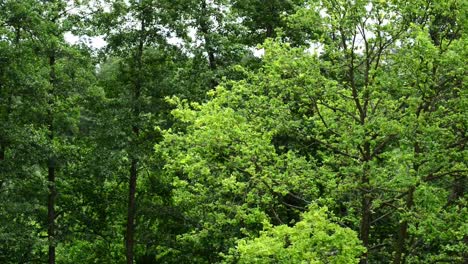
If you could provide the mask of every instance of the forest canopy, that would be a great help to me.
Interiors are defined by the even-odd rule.
[[[340,263],[468,263],[468,99],[467,78],[468,40],[464,30],[468,24],[467,0],[387,0],[105,0],[0,0],[0,263]],[[91,38],[102,39],[103,47],[88,44]]]

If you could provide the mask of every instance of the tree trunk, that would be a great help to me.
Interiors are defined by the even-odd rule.
[[[362,194],[361,201],[361,219],[359,237],[363,243],[363,245],[367,250],[361,257],[360,264],[368,264],[369,239],[371,223],[371,215],[372,199],[371,195],[368,190],[369,186],[369,179],[367,174],[367,170],[368,169],[364,168],[363,176],[361,180],[361,185],[364,189]]]
[[[0,147],[0,161],[3,161],[5,158],[5,150],[3,146],[1,144]]]
[[[48,242],[49,246],[48,248],[49,260],[48,264],[55,264],[55,207],[56,192],[55,181],[55,169],[52,164],[54,162],[50,159],[48,170],[48,187],[49,191],[48,198]]]
[[[131,163],[130,174],[129,188],[128,209],[127,221],[126,232],[126,256],[128,264],[132,264],[133,262],[134,235],[135,211],[136,206],[135,199],[136,190],[137,172],[137,167],[138,163],[136,159],[132,159]]]
[[[209,18],[209,14],[207,8],[206,1],[202,1],[201,4],[201,9],[202,13],[200,18],[199,21],[200,30],[203,34],[203,36],[205,43],[205,50],[207,53],[208,57],[209,67],[212,71],[216,70],[216,64],[213,45],[210,34],[210,31],[208,23]]]
[[[129,178],[129,192],[127,214],[126,236],[125,238],[126,254],[127,264],[133,264],[134,252],[133,252],[135,244],[134,236],[136,212],[136,203],[135,199],[136,195],[138,172],[138,160],[134,153],[131,153],[130,177]],[[141,92],[142,82],[141,74],[142,72],[142,61],[144,45],[145,29],[145,22],[142,17],[141,24],[140,37],[136,53],[135,60],[137,65],[133,96],[133,104],[132,108],[133,116],[132,133],[133,131],[133,141],[129,143],[134,147],[133,151],[137,149],[139,133],[138,121],[140,113],[140,105],[139,101]]]
[[[400,264],[405,262],[405,259],[407,252],[406,242],[408,237],[408,221],[404,220],[404,221],[400,223],[399,228],[397,239],[395,246],[395,256],[393,262],[395,264]],[[413,198],[415,187],[411,187],[408,193],[406,200],[406,208],[409,210],[413,207],[414,203]]]
[[[48,227],[48,242],[49,246],[48,250],[49,264],[55,264],[55,243],[56,245],[55,236],[55,204],[57,192],[56,187],[55,168],[55,164],[52,152],[48,161],[48,215],[47,219]],[[56,79],[55,66],[56,60],[55,55],[52,51],[52,55],[49,56],[49,62],[50,72],[49,81],[51,85],[51,92],[49,102],[49,108],[48,113],[49,117],[49,144],[51,145],[54,138],[53,117],[53,113],[52,109],[53,105],[53,96],[55,88]]]
[[[207,54],[208,60],[208,64],[209,68],[213,74],[210,81],[210,87],[211,89],[215,88],[218,84],[214,74],[217,68],[217,64],[215,54],[214,44],[212,40],[211,35],[209,24],[210,15],[207,8],[206,1],[201,1],[201,12],[200,16],[198,20],[200,30],[203,35],[203,38],[205,43],[204,47]]]
[[[406,241],[408,238],[408,223],[405,219],[404,221],[400,223],[398,233],[397,240],[395,244],[395,255],[393,263],[396,264],[404,263],[406,258],[407,252]],[[406,200],[406,209],[409,210],[414,206],[414,198],[415,186],[411,186],[409,190]],[[422,152],[419,142],[416,141],[413,146],[414,152],[415,157],[419,157]],[[419,170],[420,164],[417,159],[413,164],[413,169],[417,174]],[[419,118],[421,111],[424,108],[419,107],[415,115]]]
[[[369,236],[370,232],[371,214],[371,205],[372,201],[370,197],[369,198],[369,194],[365,193],[362,198],[361,203],[361,208],[362,212],[361,217],[360,231],[359,236],[362,242],[363,242],[363,246],[367,248],[367,250],[369,250]],[[368,251],[366,251],[361,258],[360,263],[363,264],[367,264],[368,262]]]

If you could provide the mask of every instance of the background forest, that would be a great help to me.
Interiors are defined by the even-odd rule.
[[[468,2],[464,0],[113,0],[102,1],[28,0],[0,0],[0,263],[338,263],[468,263],[467,160],[468,127],[467,48]],[[89,44],[90,37],[101,37],[107,44],[101,49]],[[74,45],[65,36],[81,37]]]

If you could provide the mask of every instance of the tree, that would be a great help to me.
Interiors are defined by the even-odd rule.
[[[219,261],[219,253],[228,251],[240,237],[257,234],[261,229],[261,222],[267,221],[277,224],[286,224],[299,220],[299,213],[304,210],[308,201],[319,199],[319,195],[334,186],[333,179],[320,178],[314,171],[315,165],[309,162],[309,157],[300,156],[298,152],[283,146],[276,149],[274,142],[290,127],[299,127],[300,123],[297,102],[289,100],[304,90],[299,86],[287,86],[293,80],[281,80],[281,74],[287,66],[298,67],[311,66],[306,62],[299,64],[291,59],[300,54],[299,50],[290,54],[280,52],[281,47],[277,45],[271,48],[272,54],[265,57],[266,66],[257,72],[244,72],[248,80],[226,83],[227,89],[222,86],[212,93],[214,97],[211,101],[203,105],[191,104],[176,100],[180,108],[172,113],[186,124],[179,130],[170,131],[165,134],[165,139],[157,149],[157,156],[161,156],[166,164],[163,171],[168,179],[172,180],[174,185],[173,198],[176,208],[183,213],[189,229],[180,238],[180,244],[168,250],[202,263]]]
[[[10,1],[1,3],[1,20],[0,86],[0,193],[2,217],[0,261],[7,263],[26,261],[42,257],[40,250],[43,243],[37,234],[44,230],[42,225],[44,206],[40,197],[47,194],[42,189],[43,181],[37,161],[42,156],[38,146],[44,142],[44,136],[35,126],[41,105],[37,98],[42,96],[41,89],[33,89],[44,83],[43,76],[39,73],[43,65],[35,59],[33,40],[28,36],[28,32],[35,29],[33,23],[38,20],[37,12],[31,11],[32,2],[23,2]]]
[[[7,214],[8,218],[13,217],[11,221],[21,227],[20,231],[32,237],[18,248],[23,250],[22,255],[10,255],[9,261],[37,261],[43,258],[42,250],[43,238],[46,232],[49,263],[55,263],[55,247],[60,238],[57,222],[57,187],[60,183],[57,179],[58,168],[66,168],[71,162],[72,141],[75,135],[78,113],[77,100],[81,89],[86,89],[88,83],[84,82],[80,78],[86,71],[79,62],[78,52],[65,44],[63,38],[63,33],[70,29],[69,19],[72,19],[66,11],[66,4],[58,1],[47,2],[27,1],[7,1],[2,3],[6,22],[5,26],[6,32],[2,44],[10,45],[12,52],[8,55],[9,69],[2,72],[4,88],[2,98],[7,98],[5,106],[2,104],[2,120],[6,121],[1,133],[9,140],[2,140],[2,168],[2,179],[5,175],[7,191],[3,194],[13,198],[11,215]],[[41,197],[48,195],[47,218],[45,216]],[[16,203],[22,204],[23,208],[17,207]],[[24,163],[23,167],[14,165]],[[25,215],[18,218],[14,215]],[[48,188],[46,193],[42,187]],[[47,178],[43,176],[46,170]],[[7,240],[13,239],[7,236]],[[12,244],[8,241],[7,246]]]
[[[238,231],[232,233],[233,240],[226,238],[227,231],[223,231],[224,238],[214,239],[216,230],[240,230],[241,221],[226,222],[237,228],[224,228],[222,219],[231,219],[220,205],[235,201],[241,204],[246,201],[228,188],[227,195],[220,191],[214,194],[207,190],[224,190],[219,179],[230,178],[232,187],[244,182],[241,177],[229,178],[233,169],[228,165],[238,158],[247,166],[255,158],[244,158],[248,152],[236,151],[236,146],[245,144],[252,148],[264,145],[275,148],[263,154],[268,161],[274,161],[284,153],[294,153],[295,158],[307,160],[306,165],[316,169],[314,184],[301,190],[277,180],[269,186],[289,186],[283,195],[290,193],[297,197],[313,199],[309,189],[319,190],[321,199],[340,217],[342,223],[359,232],[359,236],[367,250],[361,257],[361,263],[392,261],[396,263],[407,261],[421,262],[438,260],[463,261],[464,241],[463,220],[455,216],[467,199],[462,194],[461,174],[466,173],[466,166],[461,163],[464,150],[464,133],[458,130],[466,125],[459,117],[464,114],[463,74],[466,70],[456,54],[464,54],[465,41],[459,32],[463,21],[456,12],[453,18],[443,18],[451,22],[450,27],[434,30],[437,25],[407,3],[370,3],[366,1],[336,3],[335,2],[312,3],[288,19],[291,27],[308,29],[306,23],[321,27],[310,38],[311,47],[291,48],[291,43],[276,44],[270,41],[265,44],[264,66],[259,71],[242,69],[244,80],[223,83],[210,102],[201,106],[179,103],[181,109],[173,113],[188,124],[187,134],[169,133],[161,150],[167,148],[171,158],[180,157],[168,162],[165,169],[175,180],[175,197],[188,210],[186,214],[194,223],[209,222],[218,224],[195,226],[184,238],[198,245],[214,244],[208,252],[225,252],[224,244],[246,235]],[[423,238],[432,222],[450,222],[433,233],[459,234],[456,240],[434,239]],[[445,5],[431,4],[426,8],[440,15],[433,16],[439,22],[448,10],[455,10],[461,3],[455,2]],[[256,132],[267,136],[262,143],[244,143],[247,139],[236,134],[239,129],[252,137]],[[216,257],[206,252],[193,252],[201,257],[199,261],[216,262]],[[203,216],[196,212],[218,212],[221,216]],[[278,162],[269,165],[263,164],[259,168],[277,168]],[[264,218],[270,217],[262,206],[253,206],[260,209]],[[271,203],[283,201],[280,196],[273,195]],[[206,200],[191,204],[196,196]],[[431,247],[425,247],[422,241],[431,241]],[[284,224],[293,219],[286,214]],[[199,203],[209,207],[202,210]],[[316,53],[304,50],[314,48]],[[441,254],[430,255],[435,250]],[[424,257],[416,252],[426,252]]]
[[[111,170],[119,171],[120,166],[128,166],[128,201],[125,234],[125,243],[127,263],[133,263],[135,251],[135,238],[137,215],[136,203],[138,190],[137,183],[143,181],[137,179],[148,164],[149,153],[159,137],[159,133],[153,129],[158,124],[164,127],[171,122],[165,118],[168,107],[163,100],[164,96],[179,93],[181,88],[175,85],[174,79],[177,74],[176,68],[179,60],[183,62],[184,56],[177,47],[168,43],[168,37],[178,30],[176,21],[172,17],[173,13],[167,7],[168,3],[163,1],[131,1],[127,3],[119,1],[110,2],[111,8],[110,12],[100,12],[96,14],[96,21],[100,21],[97,31],[106,33],[107,47],[108,54],[101,70],[101,84],[104,89],[107,108],[103,108],[100,115],[106,125],[108,124],[117,129],[110,131],[106,131],[107,127],[102,127],[101,132],[116,140],[105,139],[110,151],[121,150],[118,154],[121,158]]]

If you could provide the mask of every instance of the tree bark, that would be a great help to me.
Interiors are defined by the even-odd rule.
[[[55,163],[51,153],[48,162],[48,215],[47,219],[48,225],[48,264],[55,264],[55,243],[56,245],[55,236],[55,214],[55,205],[57,192],[56,187]],[[56,59],[53,51],[49,58],[49,64],[50,70],[49,81],[51,85],[51,90],[49,102],[49,108],[48,113],[49,117],[49,144],[51,145],[54,138],[53,117],[53,113],[52,109],[53,105],[53,95],[55,88],[56,78],[55,67]]]
[[[406,258],[407,252],[406,241],[408,238],[408,222],[405,220],[400,223],[398,233],[397,240],[395,244],[395,256],[392,264],[399,264],[404,263]],[[409,189],[405,205],[407,210],[411,210],[414,205],[414,193],[417,186],[413,186]],[[423,153],[418,141],[416,141],[413,146],[414,152],[415,157],[417,157]],[[419,171],[420,163],[416,160],[413,164],[413,168],[416,173]],[[419,107],[416,113],[417,117],[419,118],[421,111],[422,107]]]
[[[363,264],[368,264],[369,239],[372,213],[371,211],[373,200],[371,196],[370,190],[370,184],[368,172],[368,163],[371,159],[371,151],[369,142],[365,142],[363,148],[364,146],[364,151],[362,156],[364,163],[364,169],[361,180],[361,187],[363,191],[361,199],[361,219],[359,236],[364,246],[367,250],[361,258],[360,263]],[[361,123],[364,124],[365,122],[365,115],[361,115]]]
[[[136,199],[135,201],[138,175],[138,160],[134,153],[131,153],[130,177],[129,178],[129,192],[127,212],[127,218],[125,242],[126,250],[126,256],[127,264],[133,264],[134,256],[134,250],[135,242],[134,237],[135,229],[136,207]],[[140,113],[140,107],[139,102],[142,85],[142,79],[141,75],[142,71],[142,61],[144,45],[145,29],[145,22],[143,18],[141,18],[141,25],[140,36],[135,58],[137,69],[132,100],[133,102],[132,110],[133,114],[133,125],[132,123],[133,141],[129,143],[134,147],[133,152],[137,148],[139,133],[138,121]]]
[[[0,147],[0,161],[3,161],[5,158],[5,150],[3,146],[1,144]]]
[[[50,160],[48,170],[48,186],[49,191],[48,198],[48,245],[49,243],[48,250],[49,264],[55,264],[55,207],[56,193],[55,180],[55,169],[52,164],[52,160]]]
[[[211,35],[209,24],[210,15],[207,6],[206,1],[201,1],[201,13],[198,19],[199,27],[203,37],[205,43],[204,47],[207,54],[208,60],[208,64],[209,68],[213,74],[210,80],[210,88],[213,89],[219,84],[214,75],[216,70],[218,66],[217,65],[215,53],[214,44]]]
[[[405,262],[405,259],[407,252],[406,242],[408,238],[408,221],[404,220],[404,221],[400,223],[398,233],[397,240],[395,246],[395,256],[393,262],[395,264],[400,264]],[[415,188],[413,185],[408,192],[406,200],[406,207],[408,210],[412,208],[414,204],[413,196],[414,194]]]
[[[369,197],[369,193],[365,192],[362,196],[361,201],[361,210],[362,210],[359,236],[362,242],[363,242],[363,246],[367,248],[367,250],[369,250],[369,239],[371,220],[371,210],[372,200],[370,196]],[[363,264],[367,264],[368,262],[368,251],[367,251],[366,251],[361,258],[360,263]],[[368,178],[364,180],[368,182]]]
[[[207,8],[206,1],[202,1],[201,4],[201,13],[202,13],[199,20],[200,31],[203,33],[203,37],[205,42],[205,51],[207,52],[209,65],[210,70],[216,70],[217,66],[216,65],[215,57],[214,53],[215,53],[213,46],[212,40],[210,35],[210,31],[208,23],[209,18],[209,14]]]
[[[135,200],[136,188],[136,184],[138,173],[137,168],[138,162],[136,159],[132,159],[131,163],[130,172],[129,191],[127,219],[126,234],[126,256],[128,264],[132,264],[134,256],[133,257],[134,239],[135,217],[135,211],[136,205]]]

